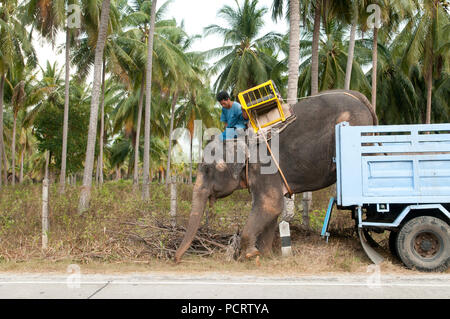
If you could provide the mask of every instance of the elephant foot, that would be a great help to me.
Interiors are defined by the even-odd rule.
[[[254,248],[249,249],[245,255],[246,258],[249,259],[250,259],[256,256],[258,257],[260,256],[260,252],[257,248],[253,247]]]

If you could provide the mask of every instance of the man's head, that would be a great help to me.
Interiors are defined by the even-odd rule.
[[[228,93],[224,91],[217,93],[217,100],[221,105],[223,107],[228,109],[231,108],[232,104],[232,102]]]

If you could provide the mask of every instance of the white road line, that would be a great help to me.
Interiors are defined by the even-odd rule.
[[[207,285],[244,286],[364,286],[371,287],[375,286],[380,287],[427,287],[450,288],[450,284],[430,284],[410,283],[412,284],[404,283],[372,283],[324,283],[304,282],[300,283],[290,282],[286,283],[286,282],[267,283],[261,282],[210,282],[188,281],[170,281],[138,282],[129,282],[117,281],[119,282],[110,281],[108,285],[188,285]],[[0,285],[18,285],[22,284],[49,285],[56,285],[63,284],[67,285],[67,282],[53,281],[18,281],[16,282],[0,282]],[[81,280],[80,285],[103,285],[108,284],[108,281],[96,282],[82,282]]]

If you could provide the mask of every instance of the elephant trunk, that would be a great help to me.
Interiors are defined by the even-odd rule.
[[[182,241],[175,254],[175,262],[178,263],[181,261],[181,258],[192,242],[200,225],[201,219],[204,212],[209,195],[210,192],[202,187],[196,183],[193,193],[192,207],[189,220],[188,226],[186,232]],[[196,182],[200,182],[199,180]]]

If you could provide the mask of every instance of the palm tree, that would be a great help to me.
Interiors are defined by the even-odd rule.
[[[412,26],[412,36],[405,53],[405,58],[402,64],[403,69],[406,70],[408,66],[415,65],[418,60],[421,62],[422,70],[426,85],[426,110],[425,123],[431,123],[432,111],[431,107],[433,98],[432,96],[434,75],[440,73],[444,69],[448,69],[450,39],[449,34],[449,15],[445,5],[445,1],[435,0],[424,0],[420,11],[410,19],[408,26]]]
[[[294,104],[297,100],[298,80],[300,56],[300,0],[288,0],[289,11],[288,9],[289,16],[287,16],[290,24],[289,29],[289,51],[287,52],[288,56],[288,78],[287,103]],[[283,12],[284,0],[274,0],[272,6],[272,17],[274,21],[276,21],[283,16]]]
[[[357,24],[357,10],[354,10],[353,13],[354,15],[352,19],[351,27],[349,44],[347,62],[345,77],[344,85],[344,89],[346,90],[350,90],[350,85],[351,77],[353,62],[355,43]]]
[[[170,73],[171,77],[166,77],[169,83],[169,89],[173,91],[172,95],[169,136],[169,144],[167,166],[166,173],[167,171],[167,177],[171,177],[171,162],[172,140],[172,134],[174,129],[175,113],[175,107],[180,97],[186,94],[189,95],[190,91],[202,82],[201,76],[203,71],[201,66],[203,62],[199,58],[199,54],[190,52],[183,55],[186,57],[185,63],[179,65],[179,67],[176,73]],[[172,41],[179,46],[182,52],[186,52],[190,47],[194,40],[198,36],[188,37],[184,32],[175,37],[172,37]],[[166,178],[166,185],[170,182],[170,178]],[[191,131],[191,147],[192,143],[193,134]],[[183,25],[179,28],[182,29]]]
[[[31,39],[29,34],[20,20],[19,8],[16,0],[1,0],[2,7],[0,9],[0,68],[0,154],[1,152],[0,161],[3,158],[6,164],[6,155],[4,151],[5,148],[3,136],[3,114],[4,90],[6,81],[7,73],[14,68],[24,68],[25,64],[32,66],[36,66],[36,58],[35,53],[31,44]],[[6,174],[6,165],[3,166]]]
[[[299,56],[300,52],[300,0],[289,0],[289,20],[290,24],[289,33],[289,42],[288,65],[288,78],[287,99],[287,103],[294,104],[297,102],[298,85],[298,77],[300,58]],[[294,206],[295,195],[293,195],[291,199],[285,198],[286,215],[285,213],[283,217],[290,220],[295,214],[295,204]],[[272,16],[275,20],[282,15],[283,0],[274,0],[272,8]]]
[[[342,88],[344,87],[345,75],[347,61],[348,43],[344,41],[346,35],[345,30],[344,23],[333,19],[326,19],[327,23],[323,27],[323,31],[321,35],[321,43],[319,53],[319,65],[321,65],[318,82],[320,91],[324,90]],[[303,60],[300,66],[299,85],[299,95],[304,96],[308,95],[311,88],[311,61],[312,57],[311,42],[311,33],[305,33],[301,41],[301,56]],[[353,89],[358,90],[365,94],[370,94],[370,85],[362,69],[362,65],[372,60],[366,55],[371,52],[371,47],[358,46],[353,63],[353,76],[351,79],[351,85]]]
[[[206,52],[205,53],[207,57],[221,57],[215,64],[211,71],[212,73],[216,73],[221,70],[217,80],[214,85],[214,90],[227,90],[231,91],[231,95],[236,96],[239,92],[261,83],[270,79],[273,71],[278,62],[274,56],[267,54],[267,49],[271,49],[271,53],[281,46],[283,37],[280,33],[271,32],[263,36],[258,38],[260,32],[264,24],[264,16],[268,9],[264,7],[258,8],[258,0],[244,0],[242,6],[235,0],[236,9],[226,5],[218,11],[218,16],[226,20],[228,26],[224,27],[217,25],[211,25],[205,28],[205,35],[214,34],[222,35],[224,39],[224,45]],[[275,83],[279,86],[282,83]]]
[[[70,14],[68,6],[79,5],[79,0],[48,1],[42,0],[30,0],[25,6],[27,13],[27,21],[35,26],[42,36],[54,43],[56,36],[58,30],[65,27],[66,38],[65,43],[65,89],[64,112],[63,127],[62,150],[62,158],[60,176],[60,193],[65,193],[65,188],[67,153],[68,120],[69,108],[70,72],[70,52],[73,33],[71,29],[68,16]]]
[[[318,81],[319,73],[319,60],[318,62],[319,49],[321,16],[322,4],[322,0],[315,0],[314,17],[314,24],[312,48],[311,71],[311,95],[316,95],[319,91]]]
[[[105,44],[107,35],[109,18],[110,4],[110,0],[103,0],[101,12],[97,43],[95,51],[94,74],[91,105],[90,122],[89,124],[88,139],[86,154],[85,166],[83,178],[83,186],[80,193],[79,210],[80,213],[88,209],[90,198],[90,190],[92,183],[92,175],[94,160],[98,113],[99,100],[102,74],[103,58]]]
[[[31,106],[31,95],[35,85],[36,74],[33,71],[34,67],[18,64],[9,70],[7,80],[8,84],[5,91],[5,102],[10,105],[12,110],[12,135],[11,139],[12,177],[12,185],[15,185],[16,179],[16,141],[18,128],[17,130],[18,123],[22,128],[24,116],[28,107]],[[19,127],[19,132],[22,130]]]
[[[22,80],[14,87],[12,100],[13,110],[13,123],[12,144],[12,149],[11,153],[12,159],[12,185],[15,185],[15,155],[16,139],[16,135],[17,117],[20,110],[24,107],[25,97],[25,82]]]
[[[185,98],[180,101],[180,106],[176,111],[174,117],[178,127],[186,126],[189,131],[189,174],[188,183],[192,183],[193,155],[193,144],[195,132],[195,126],[196,120],[201,119],[201,122],[204,127],[219,127],[220,109],[214,107],[215,99],[214,95],[207,89],[204,88],[210,88],[209,75],[206,69],[206,63],[203,55],[194,53],[188,53],[189,58],[197,76],[192,78],[185,94]],[[202,145],[199,145],[199,150],[202,150]]]
[[[149,189],[150,185],[150,170],[150,129],[151,121],[150,123],[151,97],[152,77],[153,39],[155,26],[155,22],[156,8],[157,0],[152,0],[151,13],[149,32],[148,39],[147,63],[146,70],[146,81],[145,104],[145,117],[144,122],[145,126],[144,139],[144,152],[143,175],[143,185],[142,196],[143,200],[149,200],[150,196]]]
[[[138,166],[141,125],[142,111],[145,89],[145,71],[147,62],[145,58],[148,50],[147,43],[151,14],[148,1],[135,0],[125,4],[120,9],[122,13],[122,19],[121,23],[125,31],[117,37],[117,45],[122,49],[124,54],[130,57],[130,61],[123,61],[123,66],[132,82],[134,90],[140,90],[138,102],[137,119],[134,123],[136,133],[135,144],[135,158],[133,180],[134,187],[138,186]],[[167,1],[155,12],[155,27],[153,43],[152,73],[154,75],[152,81],[165,91],[168,84],[168,79],[173,78],[172,74],[177,74],[182,72],[181,70],[186,64],[183,51],[177,45],[174,40],[184,36],[184,32],[176,23],[175,19],[165,20],[163,17],[171,1]]]
[[[434,24],[424,9],[411,14],[412,9],[407,11],[401,7],[407,14],[404,27],[393,40],[384,45],[379,42],[379,68],[380,74],[377,80],[379,87],[377,97],[380,101],[379,116],[381,122],[398,124],[407,123],[424,123],[433,121],[445,122],[449,119],[448,104],[449,80],[450,66],[448,61],[450,37],[445,31],[449,23],[449,17],[443,9],[436,20],[435,27],[427,30],[427,26]],[[427,71],[427,35],[428,31],[435,32],[435,41],[432,47],[437,48],[434,61],[439,67],[433,68],[436,76],[430,86]],[[430,103],[429,87],[434,88]],[[430,112],[432,107],[434,111]]]

